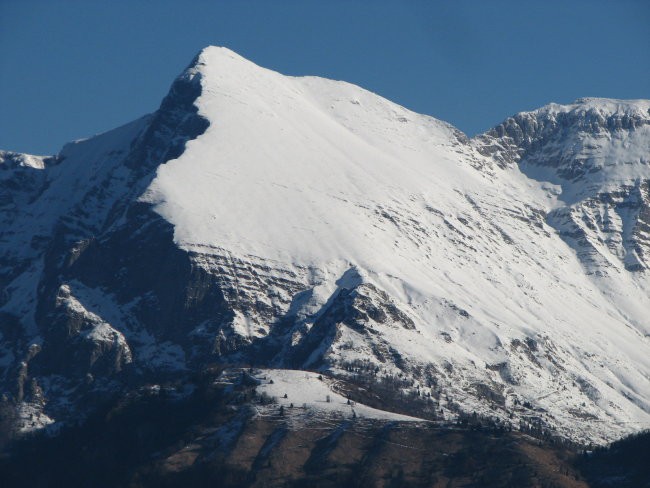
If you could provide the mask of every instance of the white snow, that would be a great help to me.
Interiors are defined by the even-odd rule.
[[[45,156],[41,156],[5,151],[0,150],[0,165],[4,165],[6,167],[0,166],[0,169],[6,170],[10,168],[8,160],[14,161],[16,162],[15,166],[40,170],[45,169],[45,164],[44,162]],[[7,175],[0,174],[0,179]]]
[[[277,411],[282,405],[287,416],[293,412],[289,406],[292,404],[296,412],[304,413],[305,408],[310,414],[315,412],[328,415],[338,415],[346,418],[375,419],[397,421],[426,422],[422,419],[380,410],[352,401],[348,403],[348,399],[335,391],[337,380],[317,373],[304,371],[280,369],[263,369],[255,371],[255,377],[261,384],[255,389],[258,394],[264,393],[273,399],[274,403],[269,408]]]
[[[104,343],[111,349],[115,348],[120,351],[123,358],[123,362],[128,364],[132,362],[132,352],[123,334],[108,323],[101,317],[91,311],[87,310],[84,306],[72,293],[69,285],[62,285],[59,291],[59,295],[56,300],[70,311],[76,314],[84,317],[86,324],[91,327],[81,331],[81,335],[84,339],[93,343]]]
[[[19,404],[17,409],[18,421],[18,431],[22,434],[38,431],[54,423],[54,420],[43,412],[43,407],[39,404],[23,402]]]

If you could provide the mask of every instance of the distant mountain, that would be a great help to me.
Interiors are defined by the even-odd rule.
[[[57,432],[88,417],[109,399],[152,385],[173,385],[174,395],[190,395],[182,381],[212,365],[317,371],[357,387],[353,401],[450,425],[471,415],[510,428],[585,444],[601,444],[650,426],[650,110],[650,100],[583,99],[516,115],[472,140],[448,124],[408,110],[354,85],[313,77],[289,77],[261,68],[225,48],[207,47],[179,77],[156,112],[107,133],[67,144],[58,155],[46,158],[0,151],[0,392],[8,430]],[[285,373],[296,392],[304,386],[301,373]]]

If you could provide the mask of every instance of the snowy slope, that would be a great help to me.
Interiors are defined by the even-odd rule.
[[[293,370],[271,369],[266,369],[257,371],[255,377],[261,384],[255,389],[258,394],[266,394],[273,402],[268,409],[275,414],[282,405],[285,415],[300,417],[307,415],[337,416],[345,418],[373,419],[412,422],[426,422],[421,419],[380,410],[352,401],[335,391],[336,380],[311,372]]]
[[[630,273],[625,271],[643,271],[650,266],[650,122],[650,100],[620,100],[585,98],[568,105],[551,104],[531,112],[524,112],[511,117],[475,141],[480,151],[493,157],[502,165],[516,165],[531,178],[548,183],[557,197],[546,220],[576,252],[587,274],[597,277],[606,275],[608,280],[593,280],[643,333],[647,334],[648,277],[646,273]]]
[[[351,84],[312,77],[292,78],[260,67],[224,48],[208,47],[177,80],[158,112],[111,132],[65,148],[54,163],[30,164],[42,177],[28,204],[0,216],[11,222],[0,248],[7,271],[0,311],[20,318],[27,332],[19,341],[4,340],[6,364],[19,361],[31,343],[38,343],[33,378],[44,384],[49,399],[75,388],[85,373],[117,380],[122,370],[180,372],[216,360],[286,368],[319,369],[342,375],[370,374],[378,380],[391,375],[424,387],[446,412],[470,411],[512,422],[540,425],[582,442],[601,442],[650,425],[650,284],[645,264],[650,218],[648,207],[648,102],[588,99],[568,106],[552,105],[513,117],[473,141],[446,123],[413,112]],[[72,373],[52,359],[55,350],[85,351]],[[98,371],[93,350],[109,365]],[[21,385],[31,376],[23,367]]]

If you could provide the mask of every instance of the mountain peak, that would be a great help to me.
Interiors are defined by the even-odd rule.
[[[632,116],[650,119],[650,100],[644,99],[629,99],[631,100],[593,97],[582,97],[569,104],[563,104],[551,103],[529,113],[537,114],[550,113],[556,114],[559,113],[581,113],[598,114],[605,117],[612,116]],[[524,115],[529,112],[523,112]]]
[[[200,74],[204,77],[208,77],[212,79],[217,83],[226,80],[236,80],[240,83],[244,83],[248,79],[250,80],[251,74],[256,71],[269,71],[259,66],[233,51],[225,47],[211,45],[202,49],[190,64],[188,68],[181,76]]]
[[[373,199],[381,201],[397,181],[414,192],[426,191],[424,183],[448,172],[450,181],[463,172],[456,161],[458,152],[471,153],[471,148],[460,145],[457,132],[447,125],[430,117],[419,115],[355,85],[314,77],[291,77],[260,67],[225,48],[209,47],[201,52],[190,71],[200,73],[201,92],[195,102],[199,114],[211,123],[205,133],[189,143],[182,157],[161,167],[143,200],[154,204],[157,211],[174,223],[177,242],[187,248],[202,248],[219,237],[222,243],[247,254],[291,260],[305,257],[305,261],[371,259],[384,263],[391,250],[368,252],[365,245],[367,230],[355,209]],[[225,176],[229,190],[237,194],[242,205],[229,212],[221,212],[233,199],[232,193],[212,191],[221,174]],[[338,220],[323,218],[337,208],[342,218]],[[479,179],[481,175],[468,170],[470,175],[462,179]],[[431,164],[432,157],[439,161],[436,174]],[[226,238],[223,229],[233,229]],[[393,243],[393,235],[384,242]]]
[[[222,68],[227,67],[232,68],[236,66],[257,66],[251,61],[245,58],[237,53],[226,47],[210,45],[202,49],[196,57],[194,64],[201,66],[213,68]]]
[[[564,178],[573,179],[587,171],[597,169],[583,163],[594,158],[609,158],[608,166],[635,165],[640,162],[643,167],[647,164],[648,133],[650,129],[650,100],[628,100],[601,98],[580,98],[569,104],[551,103],[535,110],[517,113],[483,134],[476,137],[480,152],[493,156],[503,166],[526,160],[541,165],[564,166],[563,160],[570,161],[570,170],[562,171]],[[617,157],[613,152],[624,149]],[[629,171],[624,171],[624,177],[630,177]]]
[[[209,45],[204,48],[200,51],[198,56],[204,58],[208,58],[212,61],[216,61],[220,58],[233,59],[251,63],[248,60],[234,51],[224,46]]]
[[[193,106],[199,96],[211,93],[237,92],[238,87],[249,85],[252,80],[256,78],[252,73],[266,71],[228,48],[216,46],[207,46],[196,55],[185,70],[175,79],[166,98],[162,102],[161,108],[169,110],[174,105]]]

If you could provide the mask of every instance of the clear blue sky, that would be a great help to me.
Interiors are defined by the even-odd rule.
[[[65,142],[105,131],[156,109],[173,79],[202,47],[211,44],[227,46],[259,64],[292,75],[310,74],[351,81],[410,108],[446,120],[471,135],[487,129],[515,112],[532,109],[552,101],[568,102],[583,96],[622,98],[650,98],[650,0],[428,1],[269,1],[186,1],[0,0],[0,148],[40,154],[56,153]]]

